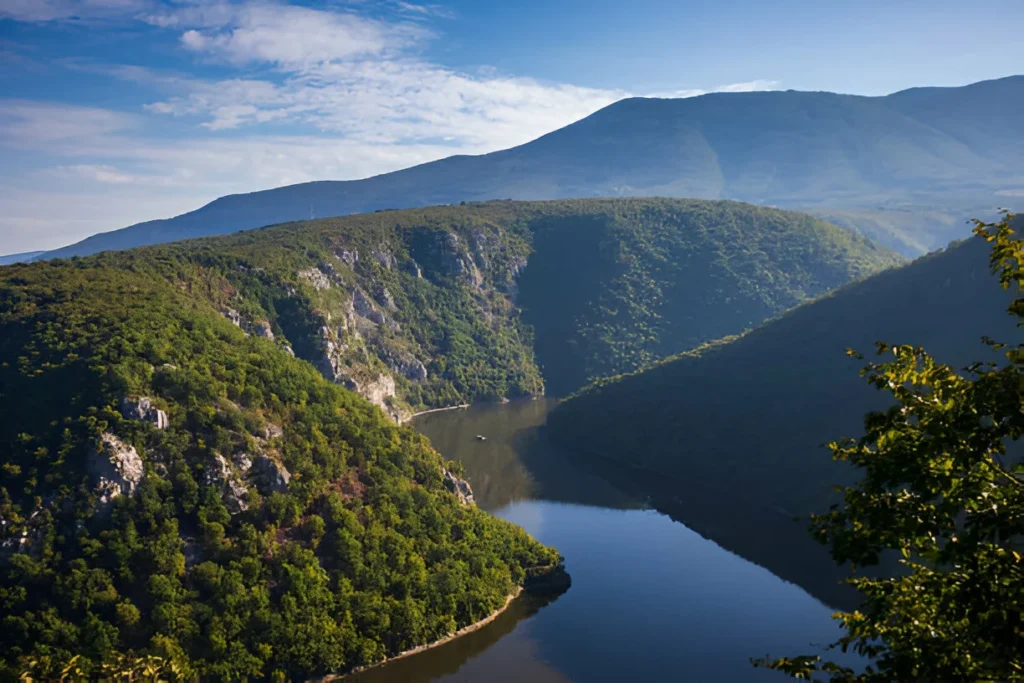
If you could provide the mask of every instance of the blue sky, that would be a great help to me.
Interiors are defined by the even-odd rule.
[[[1022,0],[755,1],[613,0],[453,0],[436,4],[391,0],[0,0],[0,253],[57,247],[94,233],[191,210],[219,196],[311,180],[360,178],[456,153],[480,153],[519,144],[578,119],[618,99],[634,95],[689,96],[716,90],[799,89],[878,95],[917,85],[957,85],[1024,72],[1024,41],[1014,39],[1024,25]]]

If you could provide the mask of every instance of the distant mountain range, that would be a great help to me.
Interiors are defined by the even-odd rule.
[[[5,265],[22,262],[29,262],[41,256],[47,252],[41,251],[33,251],[15,254],[0,256],[0,266]]]
[[[1024,198],[1024,115],[1024,75],[953,88],[916,88],[881,97],[791,91],[720,93],[685,99],[632,98],[619,101],[580,121],[518,147],[479,156],[456,156],[361,180],[315,182],[220,198],[193,212],[97,235],[67,247],[45,253],[41,258],[66,257],[236,231],[316,216],[326,216],[488,199],[543,199],[610,196],[656,196],[733,199],[810,211],[866,235],[907,255],[918,255],[967,234],[966,217],[991,215],[996,208]]]

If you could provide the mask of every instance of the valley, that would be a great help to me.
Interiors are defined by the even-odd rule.
[[[144,272],[176,284],[250,334],[261,337],[316,366],[327,379],[359,392],[399,421],[418,411],[467,403],[537,395],[566,395],[593,378],[630,371],[695,344],[746,330],[800,302],[902,261],[896,254],[810,216],[735,203],[653,199],[610,199],[548,202],[501,202],[373,214],[283,225],[236,235],[99,255],[81,264]]]
[[[412,422],[443,453],[463,463],[481,508],[522,526],[539,539],[558,547],[574,580],[571,589],[553,601],[526,598],[481,631],[435,649],[346,678],[361,683],[493,680],[512,683],[525,677],[543,683],[579,680],[669,680],[691,676],[706,679],[777,681],[774,673],[754,670],[748,660],[752,652],[800,648],[834,639],[835,626],[828,617],[833,606],[851,598],[839,583],[842,574],[806,534],[801,524],[744,508],[742,498],[711,497],[683,487],[675,489],[690,517],[683,524],[650,508],[648,503],[621,490],[626,480],[574,466],[544,439],[542,426],[556,401],[537,399],[422,416]],[[805,582],[787,582],[777,577],[802,573]],[[806,580],[825,594],[807,593]],[[820,564],[807,556],[808,549],[819,552]],[[479,432],[488,436],[484,443],[474,439]],[[831,569],[830,579],[818,569]]]
[[[531,0],[0,0],[0,681],[506,683],[1024,681],[1024,168],[1024,43],[1022,2],[871,3]]]
[[[163,666],[219,677],[274,671],[286,676],[356,672],[354,681],[473,679],[511,656],[535,662],[538,680],[593,679],[603,670],[657,677],[677,675],[658,655],[673,637],[693,642],[685,670],[752,678],[750,647],[783,652],[835,637],[828,609],[856,606],[857,596],[797,519],[829,505],[828,486],[849,479],[815,447],[879,406],[843,362],[843,343],[870,347],[868,339],[912,337],[966,363],[983,332],[1007,333],[1006,302],[988,271],[985,242],[975,239],[907,264],[895,253],[812,216],[738,203],[653,199],[610,199],[527,203],[499,202],[328,219],[89,257],[8,266],[1,270],[0,347],[5,468],[2,507],[7,586],[45,586],[15,597],[5,644],[14,659],[46,643],[34,670],[46,674],[79,649],[74,639],[100,638],[83,651],[118,667],[138,665],[113,648],[148,646]],[[616,617],[628,603],[632,621],[654,620],[624,652],[648,654],[607,660],[574,652],[571,639],[554,654],[530,653],[584,627],[598,640],[621,638]],[[676,610],[696,610],[736,641],[703,641]],[[708,592],[719,575],[745,592]],[[961,324],[954,331],[931,306],[954,312]],[[228,656],[226,637],[249,654]],[[84,609],[61,599],[90,595]],[[89,587],[58,578],[69,572]]]

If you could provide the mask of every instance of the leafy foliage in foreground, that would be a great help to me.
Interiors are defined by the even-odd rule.
[[[232,235],[98,256],[100,263],[160,276],[224,309],[238,310],[244,326],[267,320],[279,343],[291,345],[297,355],[323,368],[326,342],[339,349],[333,374],[370,387],[383,375],[394,376],[397,396],[389,402],[394,413],[417,409],[544,393],[566,395],[595,377],[630,371],[702,342],[749,328],[807,299],[900,262],[900,257],[858,236],[806,215],[733,202],[651,199],[596,199],[543,202],[499,202],[377,213],[283,225]],[[351,309],[356,289],[387,319],[381,324]],[[425,377],[403,372],[402,361],[424,363]]]
[[[8,268],[0,271],[0,594],[0,678],[13,679],[24,668],[46,681],[75,670],[94,677],[121,670],[159,670],[170,676],[234,680],[244,677],[300,677],[352,668],[440,637],[491,613],[528,576],[559,564],[560,557],[518,528],[461,503],[445,486],[442,459],[418,433],[396,425],[359,396],[326,381],[313,367],[280,351],[274,341],[243,334],[188,288],[140,269],[107,267],[94,259]],[[136,488],[103,506],[89,469],[103,434],[113,434],[140,454],[145,474]],[[263,492],[242,477],[240,453],[250,460],[262,455],[286,467],[292,478],[284,490]],[[118,404],[124,396],[148,396],[170,419],[166,429],[123,416]],[[248,487],[238,495],[247,509],[233,509],[224,477],[236,478]]]
[[[873,663],[862,673],[810,656],[758,662],[801,679],[820,671],[837,681],[948,680],[1019,680],[1024,677],[1024,466],[1010,464],[1006,447],[1024,434],[1024,344],[987,341],[995,349],[1005,349],[1009,364],[976,363],[962,374],[938,362],[920,347],[878,345],[878,354],[893,353],[890,362],[868,364],[863,372],[873,386],[890,393],[897,402],[889,410],[868,415],[863,438],[830,443],[835,459],[851,462],[863,475],[861,482],[845,489],[843,507],[813,518],[812,529],[817,538],[830,546],[836,562],[870,566],[886,551],[899,551],[907,572],[895,578],[854,578],[851,582],[866,596],[861,610],[835,615],[847,632],[833,647],[866,655]],[[1024,240],[1017,238],[1008,218],[999,224],[978,223],[975,232],[993,244],[991,263],[1003,286],[1019,294],[1008,310],[1018,321],[1024,318]]]

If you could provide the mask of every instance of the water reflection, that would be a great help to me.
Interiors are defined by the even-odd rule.
[[[557,454],[540,435],[548,413],[558,402],[552,398],[511,402],[503,405],[478,405],[465,409],[427,414],[415,419],[413,426],[430,439],[435,448],[447,457],[462,462],[477,503],[483,510],[494,511],[514,501],[537,499],[587,504],[622,509],[644,507],[642,503],[613,486],[597,474],[583,471]],[[477,440],[477,434],[487,438],[483,441]]]
[[[529,638],[514,638],[505,643],[504,649],[507,656],[518,663],[515,667],[496,668],[490,659],[476,659],[477,655],[488,650],[515,630],[519,623],[537,613],[549,601],[538,597],[524,596],[512,603],[509,608],[485,628],[470,632],[443,645],[346,678],[345,680],[360,683],[427,683],[433,681],[489,681],[495,683],[518,683],[522,681],[539,681],[558,683],[569,680],[556,670],[546,665],[538,655],[536,642]]]
[[[834,604],[843,598],[828,594],[836,587],[835,572],[821,548],[809,540],[802,526],[782,517],[747,508],[739,501],[674,486],[662,496],[654,482],[641,482],[613,469],[582,471],[545,444],[542,426],[552,401],[526,401],[499,406],[485,406],[423,416],[414,423],[444,455],[462,462],[480,506],[527,529],[533,536],[561,550],[574,583],[568,592],[545,606],[534,598],[519,599],[493,623],[445,645],[360,674],[352,679],[364,683],[483,681],[553,683],[571,681],[694,680],[736,681],[779,680],[779,674],[751,668],[749,657],[767,654],[806,654],[837,638],[839,629],[829,618],[831,609],[807,592],[805,587]],[[672,512],[672,518],[638,501],[651,492],[659,509]],[[801,587],[779,579],[779,575],[801,581]]]

